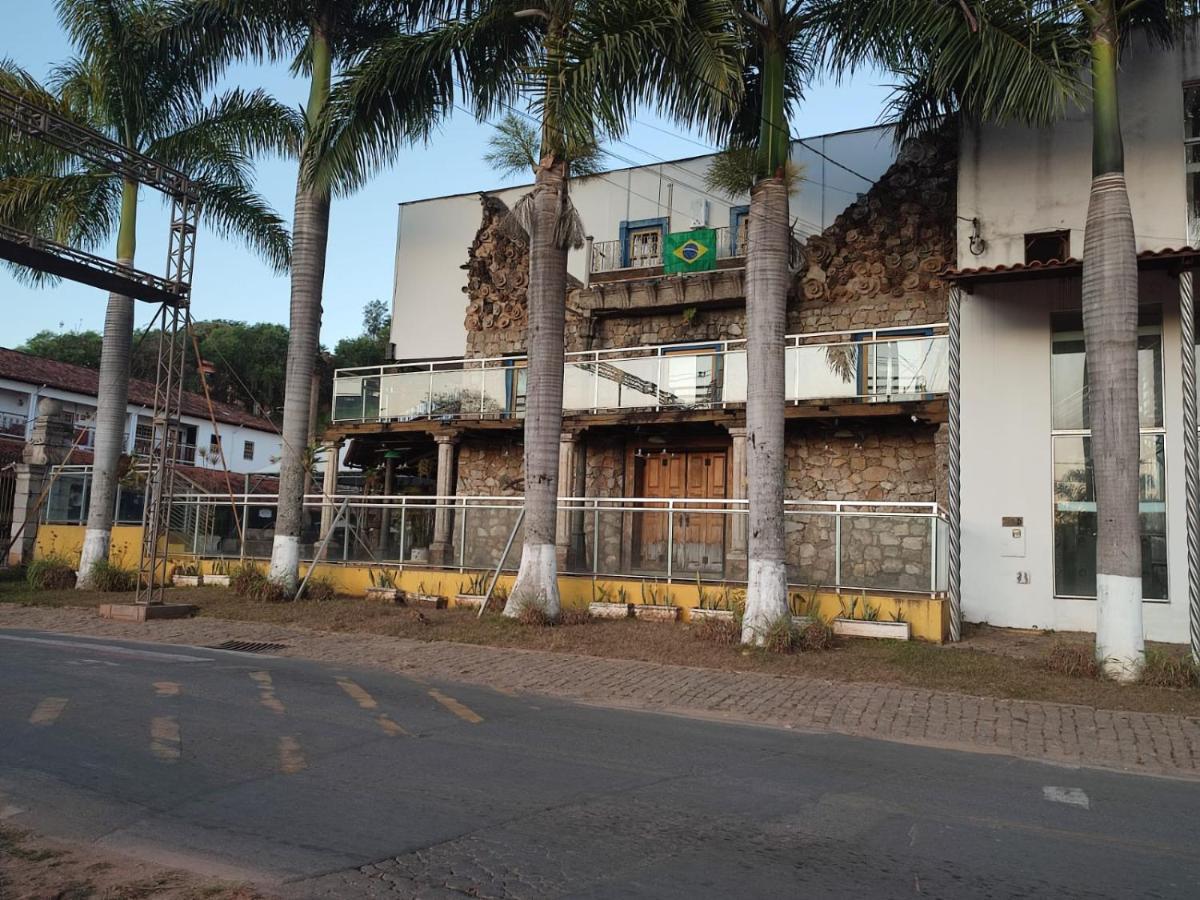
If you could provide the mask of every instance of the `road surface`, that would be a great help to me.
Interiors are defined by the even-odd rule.
[[[501,897],[505,898],[890,897],[1200,898],[1200,783],[1054,766],[1002,757],[570,704],[504,692],[264,655],[20,631],[0,631],[0,821],[210,875],[252,880],[285,897]]]

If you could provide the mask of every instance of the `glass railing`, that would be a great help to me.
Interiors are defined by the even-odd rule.
[[[570,353],[565,360],[563,409],[566,414],[624,410],[711,409],[746,403],[747,380],[745,340]],[[785,340],[785,393],[788,403],[831,401],[885,402],[930,399],[948,390],[948,340],[944,324],[914,328],[787,336]],[[337,422],[404,421],[423,419],[516,419],[525,415],[526,357],[504,357],[338,370],[334,385],[333,421]]]

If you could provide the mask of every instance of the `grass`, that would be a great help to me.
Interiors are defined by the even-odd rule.
[[[741,647],[731,633],[718,640],[702,625],[674,625],[636,620],[589,620],[577,611],[564,610],[564,623],[554,627],[529,627],[491,612],[478,619],[474,610],[419,610],[341,597],[328,601],[280,603],[239,598],[223,587],[170,590],[176,599],[200,605],[200,616],[326,631],[383,635],[430,641],[446,641],[639,660],[723,670],[806,676],[841,681],[866,681],[1003,698],[1067,703],[1109,709],[1200,716],[1200,690],[1182,690],[1150,684],[1120,685],[1097,678],[1085,678],[1049,668],[1046,659],[1061,635],[1021,635],[1029,653],[1023,658],[995,648],[1018,638],[999,629],[984,629],[981,645],[940,646],[919,642],[837,639],[827,652],[782,654]],[[113,600],[113,595],[72,590],[35,591],[22,581],[0,581],[0,602],[51,607],[90,607]],[[1148,656],[1148,672],[1162,669],[1153,650]],[[1179,683],[1175,675],[1161,682]]]

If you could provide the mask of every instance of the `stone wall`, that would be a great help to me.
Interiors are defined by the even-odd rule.
[[[523,446],[510,438],[471,438],[462,442],[458,450],[457,483],[457,494],[461,496],[507,496],[523,494]]]

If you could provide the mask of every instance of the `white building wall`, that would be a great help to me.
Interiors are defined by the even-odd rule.
[[[399,208],[394,281],[392,339],[397,360],[461,356],[466,352],[464,273],[462,268],[481,220],[480,194],[474,193],[403,203]],[[699,202],[708,202],[708,227],[728,227],[731,208],[748,205],[748,195],[731,201],[706,189],[705,178],[711,155],[610,172],[572,184],[572,196],[588,232],[598,242],[617,241],[621,222],[669,217],[669,231],[689,230]],[[884,173],[896,156],[889,129],[879,127],[816,137],[793,145],[793,158],[805,171],[790,204],[797,235],[804,236],[825,228],[876,179]],[[527,185],[493,192],[511,208],[531,187]],[[577,278],[584,280],[585,251],[571,252],[568,271]]]

